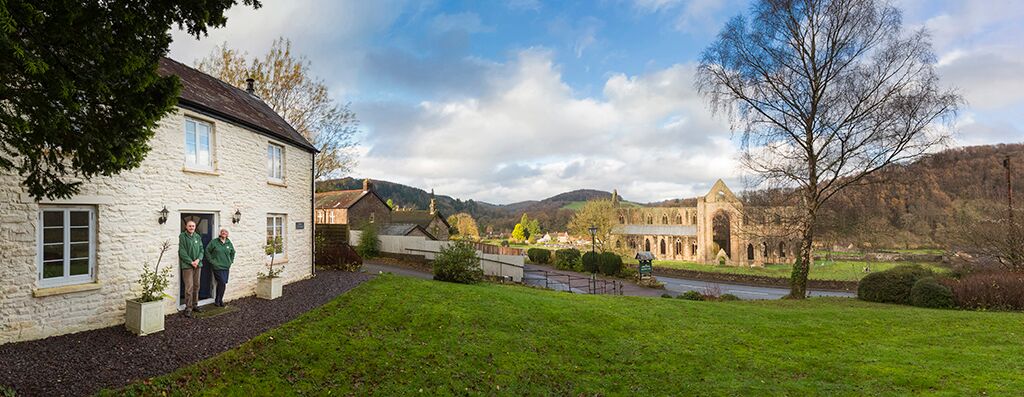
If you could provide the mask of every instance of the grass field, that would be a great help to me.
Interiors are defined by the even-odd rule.
[[[772,277],[787,278],[791,276],[792,264],[770,264],[759,267],[720,266],[683,261],[673,261],[657,260],[653,262],[656,267],[725,273],[758,275]],[[857,281],[869,273],[864,272],[864,268],[868,263],[860,261],[837,261],[827,262],[818,260],[810,270],[808,278],[822,280]],[[907,262],[870,262],[870,269],[872,272],[886,270]],[[921,264],[940,272],[945,271],[945,268],[930,264]],[[636,260],[631,260],[631,264],[636,264]]]
[[[697,302],[674,299],[583,295],[490,284],[468,286],[383,275],[294,321],[258,337],[236,349],[171,374],[107,394],[162,395],[453,395],[866,395],[1012,395],[1024,390],[1024,344],[1020,343],[1024,320],[1023,314],[930,310],[833,298],[792,301]]]

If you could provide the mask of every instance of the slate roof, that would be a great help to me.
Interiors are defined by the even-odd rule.
[[[286,121],[264,102],[246,91],[176,61],[165,57],[160,59],[158,73],[165,76],[174,75],[181,81],[182,87],[179,96],[179,105],[237,124],[261,134],[284,141],[311,152],[317,152],[314,147]]]
[[[696,236],[696,226],[692,225],[662,225],[640,224],[629,224],[625,225],[618,225],[613,228],[614,234],[627,235],[656,235],[679,236]]]
[[[365,195],[371,192],[360,190],[343,190],[339,191],[319,192],[315,194],[315,208],[320,209],[347,209],[357,202]]]
[[[379,232],[380,235],[395,236],[405,236],[413,231],[418,229],[432,240],[436,240],[436,238],[419,225],[411,223],[390,223],[382,226]]]
[[[401,210],[399,211],[393,211],[391,214],[392,221],[398,223],[414,223],[424,228],[427,229],[436,215],[447,227],[451,227],[443,216],[432,214],[428,211],[422,210]]]

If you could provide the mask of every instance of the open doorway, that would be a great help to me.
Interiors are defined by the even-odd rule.
[[[199,233],[204,247],[215,237],[219,230],[216,223],[216,213],[181,213],[180,231],[184,233],[186,222],[191,221],[196,222],[196,233]],[[212,267],[205,257],[200,275],[200,284],[198,305],[206,305],[214,302],[215,290],[216,286],[213,282]],[[184,310],[184,298],[185,294],[184,285],[184,281],[179,270],[179,292],[177,304],[180,310]]]

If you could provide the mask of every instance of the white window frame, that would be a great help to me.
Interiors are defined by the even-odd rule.
[[[281,247],[281,251],[276,254],[274,261],[276,263],[284,260],[287,258],[285,254],[287,251],[287,214],[269,213],[266,216],[268,221],[272,219],[274,220],[272,226],[268,226],[268,231],[267,238],[274,237],[280,237],[282,242]],[[266,259],[269,263],[271,259],[271,255],[266,255]],[[277,232],[279,229],[280,235],[278,236]]]
[[[203,170],[213,170],[215,161],[214,138],[215,135],[213,123],[190,117],[186,117],[183,127],[183,147],[184,165],[188,168]],[[208,149],[208,164],[199,163],[200,143],[200,138],[199,127],[204,125],[207,129]],[[194,152],[189,153],[188,140],[190,135],[188,127],[190,123],[194,124],[193,132],[195,145]],[[194,155],[194,161],[190,161],[189,156]]]
[[[268,180],[274,182],[283,183],[285,178],[285,168],[284,166],[285,146],[272,142],[268,142],[267,151],[267,159],[268,163],[267,167],[268,175]]]
[[[96,208],[89,206],[47,206],[39,207],[38,214],[37,241],[37,280],[41,288],[90,283],[95,281],[96,269]],[[63,245],[63,265],[64,273],[63,277],[44,278],[44,216],[45,212],[61,212],[63,216],[63,236],[61,244]],[[70,275],[70,250],[71,246],[70,237],[71,228],[69,214],[73,212],[88,212],[89,221],[88,226],[89,248],[88,257],[89,261],[87,274],[77,275]]]

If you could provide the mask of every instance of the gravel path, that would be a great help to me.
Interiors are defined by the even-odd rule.
[[[117,388],[137,380],[165,374],[235,347],[262,333],[325,303],[372,277],[368,274],[331,271],[320,271],[315,278],[304,280],[285,286],[282,298],[270,301],[249,297],[227,302],[240,310],[205,319],[190,319],[177,315],[167,316],[164,332],[138,338],[121,326],[117,326],[32,341],[0,345],[0,384],[14,388],[19,396],[72,396],[92,394],[104,388]]]

